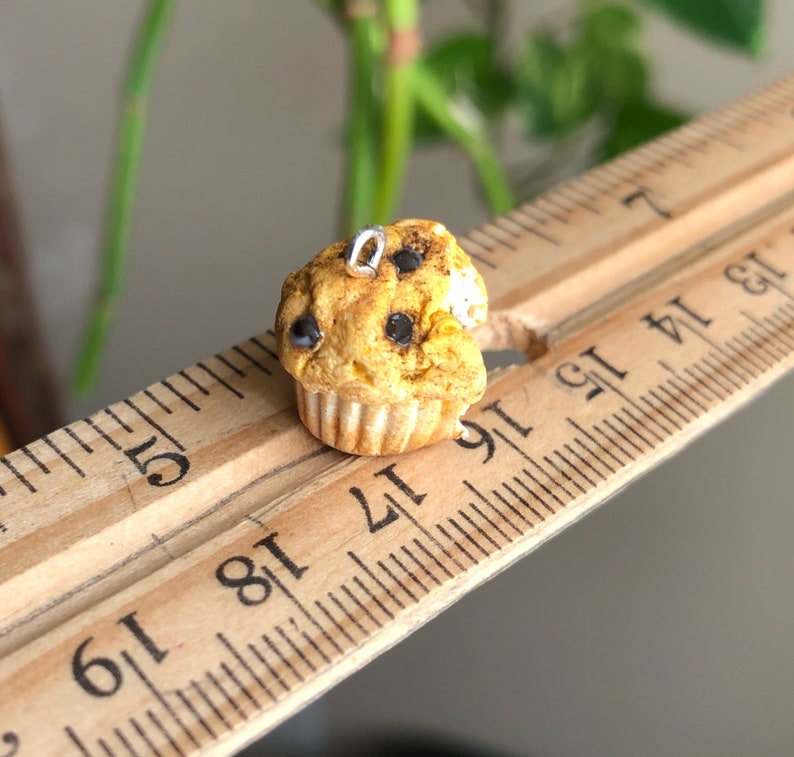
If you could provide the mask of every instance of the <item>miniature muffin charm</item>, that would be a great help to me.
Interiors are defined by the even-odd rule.
[[[484,395],[486,372],[481,353],[467,329],[486,321],[488,296],[482,279],[446,227],[433,221],[406,219],[387,227],[371,226],[359,231],[352,239],[331,245],[300,270],[286,277],[276,319],[278,353],[283,366],[295,379],[299,415],[308,429],[322,441],[340,450],[360,455],[383,455],[411,450],[445,439],[455,439],[466,435],[459,418]]]

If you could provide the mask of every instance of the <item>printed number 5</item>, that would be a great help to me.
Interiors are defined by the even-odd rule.
[[[150,473],[147,477],[147,481],[150,485],[162,487],[171,485],[181,480],[189,470],[190,464],[186,456],[178,453],[170,452],[155,454],[141,461],[140,456],[152,447],[156,443],[157,437],[153,435],[150,439],[131,449],[125,450],[125,454],[142,474],[146,476],[149,466],[159,460],[168,460],[174,462],[179,468],[177,475],[169,479],[164,479],[163,474],[158,472]]]

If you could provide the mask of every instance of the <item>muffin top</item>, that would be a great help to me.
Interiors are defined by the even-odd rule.
[[[487,296],[483,280],[444,225],[433,221],[406,219],[377,231],[385,245],[370,277],[350,274],[345,258],[352,239],[328,246],[303,268],[290,274],[284,283],[276,320],[277,351],[284,368],[309,392],[335,393],[349,400],[365,403],[391,403],[411,399],[457,399],[470,404],[480,399],[485,389],[486,372],[480,351],[467,329],[486,321]],[[367,261],[379,239],[362,244],[358,260]]]

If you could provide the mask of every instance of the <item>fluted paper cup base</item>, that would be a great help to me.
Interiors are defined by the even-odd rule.
[[[461,415],[468,409],[468,405],[457,400],[412,400],[389,404],[366,404],[345,399],[334,393],[309,393],[296,381],[297,406],[301,420],[311,433],[328,445],[345,452],[360,455],[385,455],[413,450],[446,439],[455,439],[465,436],[465,430],[459,421]]]

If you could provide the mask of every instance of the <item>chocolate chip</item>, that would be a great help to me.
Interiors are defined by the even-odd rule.
[[[423,262],[423,255],[418,251],[414,249],[406,247],[394,254],[391,259],[397,268],[398,273],[407,273],[415,271]]]
[[[311,314],[306,314],[295,321],[290,330],[290,342],[296,347],[311,348],[317,345],[322,335],[315,319]]]
[[[403,347],[407,347],[410,343],[413,331],[413,323],[410,317],[404,313],[398,312],[389,315],[386,322],[385,330],[388,338]]]

